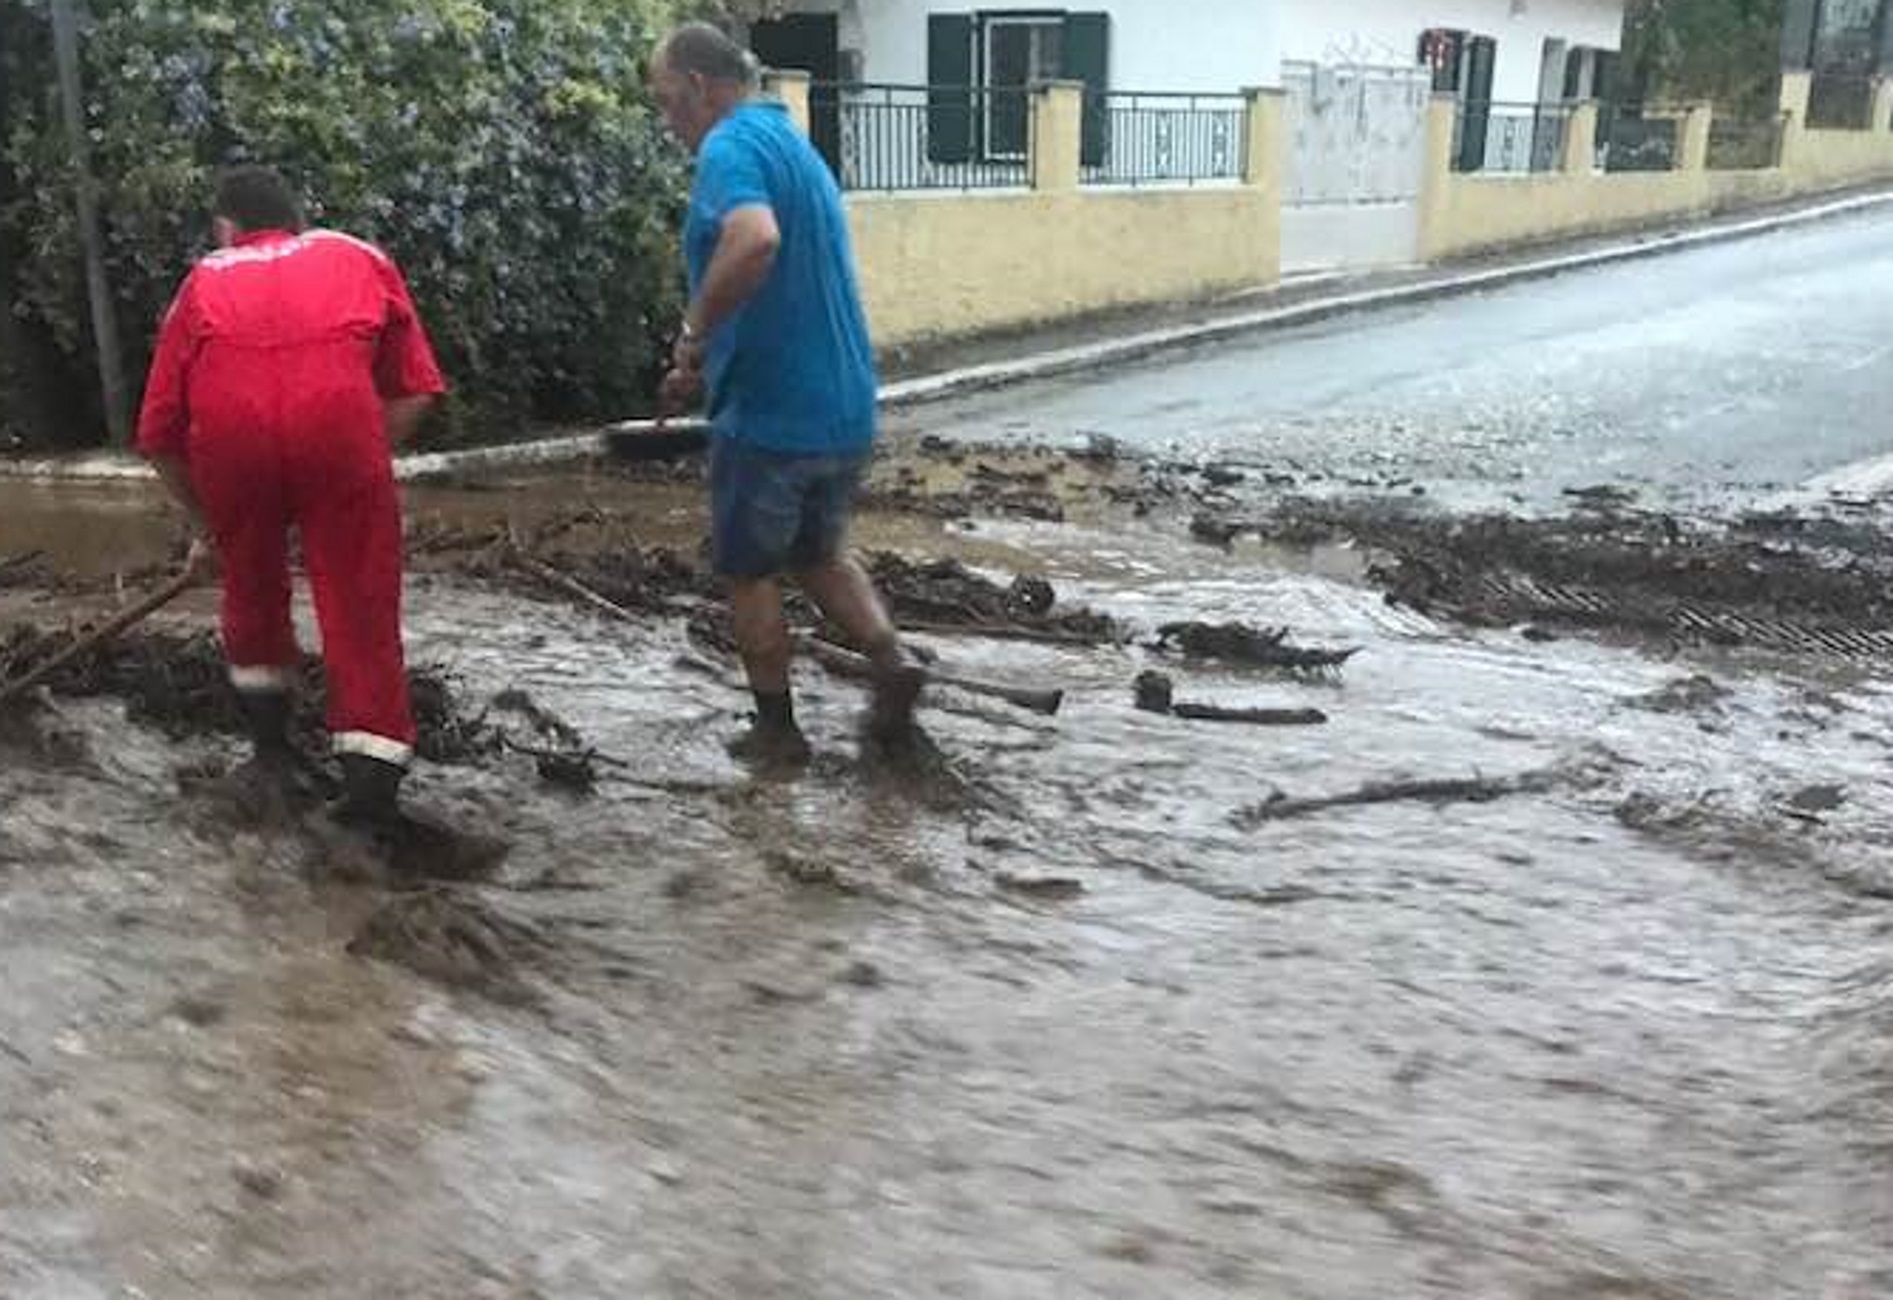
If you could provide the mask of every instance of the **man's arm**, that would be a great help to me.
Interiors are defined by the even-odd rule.
[[[703,365],[709,336],[760,290],[772,270],[782,240],[773,209],[763,203],[751,203],[731,211],[723,222],[717,245],[696,296],[686,312],[681,333],[674,346],[671,371],[665,377],[659,394],[659,416],[664,419],[682,410],[701,394]]]
[[[697,296],[685,314],[686,335],[702,340],[715,331],[761,289],[772,269],[781,243],[781,233],[772,207],[757,202],[735,209],[724,218],[715,252],[706,271]]]
[[[190,423],[188,404],[189,373],[195,342],[196,310],[193,279],[187,279],[173,300],[161,324],[143,396],[136,437],[137,451],[154,462],[164,459],[183,460]]]
[[[674,414],[702,393],[704,361],[710,337],[762,289],[776,262],[782,236],[773,208],[766,173],[754,148],[736,137],[720,138],[714,134],[700,152],[692,207],[718,224],[718,240],[689,305],[673,350],[672,365],[660,391],[659,416]]]
[[[209,524],[188,472],[187,443],[190,420],[188,406],[189,371],[195,344],[195,305],[192,282],[187,279],[162,322],[140,413],[137,435],[137,449],[150,461],[166,491],[185,513],[195,534],[190,561],[193,570],[202,570],[211,552]]]
[[[397,448],[402,447],[414,437],[436,399],[431,395],[425,394],[384,400],[384,416],[386,433],[390,445]]]
[[[403,275],[391,260],[384,259],[379,265],[388,307],[378,347],[375,368],[376,387],[383,400],[385,434],[391,446],[398,448],[409,442],[418,431],[426,415],[446,386],[429,340]]]

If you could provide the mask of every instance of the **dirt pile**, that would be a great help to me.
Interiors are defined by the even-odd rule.
[[[1235,666],[1281,670],[1289,673],[1319,675],[1337,671],[1358,653],[1358,648],[1328,649],[1293,645],[1288,628],[1259,629],[1239,624],[1210,624],[1184,621],[1160,627],[1156,643],[1157,649],[1190,658],[1209,660]]]
[[[1239,522],[1236,529],[1289,545],[1353,543],[1374,554],[1366,573],[1395,604],[1481,626],[1518,626],[1616,632],[1681,642],[1749,646],[1789,652],[1868,658],[1893,656],[1893,547],[1882,534],[1855,526],[1816,527],[1812,521],[1767,517],[1716,521],[1602,509],[1547,520],[1506,516],[1452,517],[1377,503],[1287,503],[1264,518]]]
[[[876,511],[913,514],[938,518],[962,518],[976,515],[1030,519],[1046,522],[1063,522],[1074,493],[1056,481],[1056,468],[1044,464],[1000,465],[984,459],[968,464],[968,454],[956,449],[934,448],[923,451],[921,463],[902,463],[885,469],[868,484],[863,504]],[[939,465],[958,471],[942,477]]]
[[[44,687],[57,698],[115,698],[124,701],[131,721],[157,730],[174,742],[203,735],[240,735],[245,728],[218,641],[210,632],[190,634],[137,629],[76,659],[53,674]],[[519,717],[531,738],[550,738],[564,751],[583,752],[576,732],[531,703],[522,692],[505,692],[483,708],[468,703],[450,673],[433,665],[410,668],[412,702],[419,735],[417,751],[429,761],[452,764],[488,759],[520,744],[519,731],[494,719],[495,712]],[[68,636],[21,625],[0,635],[0,682],[15,679],[70,642]],[[296,688],[294,733],[308,752],[325,749],[324,678],[319,660],[306,659]]]
[[[1120,638],[1120,630],[1110,617],[1081,606],[1060,607],[1054,587],[1042,578],[1024,574],[1005,587],[952,560],[914,562],[884,551],[870,557],[869,571],[890,605],[897,623],[916,630],[939,628],[1085,644],[1102,644]]]

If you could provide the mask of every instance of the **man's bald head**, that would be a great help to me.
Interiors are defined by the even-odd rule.
[[[707,81],[740,87],[746,93],[756,89],[760,80],[760,68],[754,56],[738,42],[713,25],[701,22],[692,22],[677,27],[660,43],[656,62],[684,76],[698,76]]]
[[[757,90],[760,80],[759,64],[748,50],[717,28],[705,23],[687,23],[673,30],[660,44],[652,61],[650,80],[652,91],[672,131],[694,152],[718,122]]]

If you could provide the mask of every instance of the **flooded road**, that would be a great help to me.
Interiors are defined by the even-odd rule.
[[[898,419],[901,429],[959,438],[1071,445],[1101,435],[1148,453],[1232,462],[1339,488],[1416,484],[1451,501],[1488,508],[1557,506],[1563,488],[1609,483],[1668,509],[1719,506],[1733,493],[1792,488],[1823,473],[1893,451],[1885,414],[1893,395],[1893,217],[1881,212],[1441,301],[1256,335],[1110,369],[917,408]]]
[[[1147,648],[926,638],[956,669],[1069,690],[1055,721],[948,695],[927,722],[948,766],[906,778],[863,756],[852,731],[861,693],[804,666],[802,711],[820,758],[799,781],[755,782],[722,754],[744,699],[669,617],[629,627],[450,574],[419,575],[409,595],[413,660],[446,666],[471,700],[522,687],[628,766],[584,800],[544,787],[524,758],[423,770],[416,793],[505,828],[516,848],[500,880],[453,893],[511,935],[519,996],[495,997],[347,951],[386,896],[335,880],[305,837],[240,831],[176,792],[175,770],[226,748],[127,726],[111,701],[62,702],[63,747],[0,749],[0,1295],[19,1299],[434,1297],[1480,1297],[1861,1300],[1893,1293],[1893,829],[1888,774],[1893,698],[1869,669],[1706,652],[1677,655],[1455,627],[1385,603],[1350,550],[1192,546],[1177,522],[1075,517],[1067,522],[871,520],[861,541],[1040,575],[1142,634],[1179,618],[1289,626],[1301,643],[1363,647],[1340,675],[1293,678],[1166,658]],[[1131,680],[1156,665],[1192,700],[1322,709],[1328,726],[1284,729],[1194,724],[1133,709]],[[1540,777],[1486,801],[1295,805],[1400,779]],[[592,483],[586,489],[674,542],[701,528],[688,491]],[[479,493],[416,500],[415,514],[506,509]]]

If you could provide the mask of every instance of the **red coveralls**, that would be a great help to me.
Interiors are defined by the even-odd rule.
[[[385,429],[383,400],[444,392],[444,382],[402,276],[390,258],[368,244],[331,231],[253,233],[202,260],[187,278],[162,328],[139,423],[138,444],[145,456],[183,455],[212,531],[223,570],[222,630],[233,682],[240,691],[282,691],[299,659],[291,613],[287,530],[298,527],[322,639],[327,681],[328,723],[335,750],[405,765],[415,740],[401,636],[403,546],[399,501]]]

